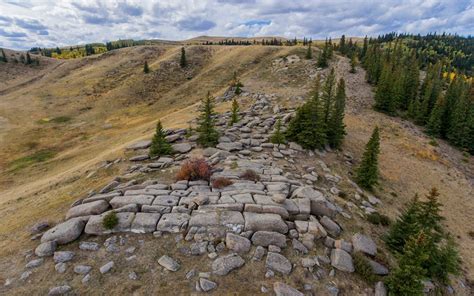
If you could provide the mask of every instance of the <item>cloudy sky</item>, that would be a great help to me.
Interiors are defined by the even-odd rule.
[[[131,38],[136,39],[163,39],[180,40],[202,35],[227,36],[244,36],[248,37],[276,35],[290,38],[307,36],[317,39],[329,36],[336,37],[342,34],[353,36],[376,35],[392,31],[417,33],[440,32],[449,32],[464,35],[474,35],[474,0],[411,0],[405,1],[383,0],[219,0],[79,0],[74,1],[62,0],[0,0],[0,47],[19,49],[27,49],[34,46],[49,47],[62,46]]]

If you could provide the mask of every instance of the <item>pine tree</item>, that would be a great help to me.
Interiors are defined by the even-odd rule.
[[[198,123],[199,125],[197,129],[199,136],[197,142],[205,147],[213,147],[218,143],[218,139],[219,135],[215,127],[215,122],[214,115],[215,117],[214,106],[214,100],[208,91],[207,97],[201,101],[201,105],[200,109],[201,113],[198,119]]]
[[[421,203],[419,200],[418,195],[416,195],[410,202],[395,223],[392,224],[388,233],[384,240],[391,250],[400,253],[402,252],[405,246],[407,239],[420,231],[418,221],[421,211]]]
[[[149,73],[150,71],[147,61],[145,61],[143,70],[145,74]]]
[[[339,46],[339,50],[341,53],[341,54],[345,55],[347,53],[345,41],[345,35],[342,35],[340,39]]]
[[[322,104],[324,115],[324,122],[326,126],[329,124],[330,114],[332,110],[334,102],[335,86],[335,73],[334,68],[331,68],[331,70],[325,81],[323,88],[322,97]]]
[[[307,49],[305,57],[307,59],[312,59],[312,52],[311,43],[309,43]]]
[[[427,201],[421,203],[420,214],[418,221],[422,228],[425,234],[426,234],[433,238],[434,242],[437,243],[442,239],[443,235],[443,230],[441,222],[444,218],[440,215],[441,209],[441,205],[438,200],[439,194],[438,190],[436,188],[432,188],[429,193],[426,197]]]
[[[380,151],[380,141],[379,130],[376,126],[369,141],[366,146],[361,163],[356,172],[356,180],[359,185],[363,188],[371,190],[373,186],[377,184],[378,180],[378,155]]]
[[[274,131],[270,139],[270,141],[274,144],[281,144],[285,143],[285,138],[284,134],[281,129],[282,127],[281,119],[279,117],[276,123]]]
[[[327,130],[327,134],[329,145],[333,148],[340,148],[343,139],[345,134],[346,135],[344,122],[345,100],[346,96],[345,91],[345,82],[343,78],[341,78],[338,83],[334,106],[328,123]]]
[[[444,97],[440,96],[437,101],[432,111],[426,127],[427,127],[427,132],[432,136],[439,137],[441,136],[442,124],[443,115],[445,111],[445,104]]]
[[[366,35],[363,41],[363,45],[360,56],[360,59],[363,60],[367,52],[368,48],[368,38]]]
[[[426,249],[427,249],[428,239],[422,232],[418,233],[418,234],[411,236],[403,250],[403,255],[400,257],[398,269],[393,270],[386,281],[390,295],[410,296],[423,295],[423,285],[422,281],[426,275],[426,271],[422,268],[422,264],[428,259],[429,255]]]
[[[396,101],[394,100],[393,83],[393,79],[391,71],[391,64],[386,63],[383,68],[380,78],[378,82],[375,97],[375,106],[374,106],[376,110],[384,112],[390,115],[394,115],[396,108]]]
[[[239,114],[240,108],[238,103],[235,97],[232,102],[231,113],[231,119],[229,123],[229,126],[231,126],[239,121]]]
[[[181,49],[180,66],[181,68],[185,68],[187,66],[187,62],[185,49],[183,46]]]
[[[7,63],[8,61],[8,60],[5,53],[3,49],[1,49],[1,52],[0,61]]]
[[[354,52],[351,56],[350,64],[351,68],[349,72],[352,73],[356,73],[356,65],[357,63],[355,54]]]
[[[160,119],[157,123],[156,130],[155,134],[152,140],[152,143],[150,147],[150,151],[149,153],[151,157],[164,155],[168,155],[172,154],[173,151],[171,146],[166,140],[164,131]]]
[[[312,97],[304,104],[298,108],[295,117],[290,122],[287,130],[285,134],[288,139],[296,142],[306,149],[322,149],[327,142],[326,127],[324,120],[323,112],[319,96],[320,88],[320,78],[319,74],[316,78],[314,87],[312,91]]]
[[[400,101],[400,106],[403,110],[407,110],[411,102],[413,102],[417,97],[419,85],[419,69],[418,62],[416,58],[416,53],[417,52],[413,51],[408,63],[404,76],[404,83],[403,87],[404,91],[401,102]]]

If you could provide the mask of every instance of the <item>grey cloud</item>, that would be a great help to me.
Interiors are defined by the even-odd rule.
[[[143,9],[142,7],[129,4],[126,2],[122,2],[118,4],[119,8],[124,14],[132,16],[141,16],[143,13]]]
[[[0,36],[11,38],[15,38],[26,37],[27,35],[26,33],[22,32],[10,32],[3,30],[5,29],[0,28]]]
[[[29,19],[24,19],[16,18],[15,20],[15,24],[20,27],[30,31],[34,31],[45,30],[47,29],[47,27],[37,20],[33,19],[27,20]]]
[[[206,31],[216,26],[216,25],[217,24],[212,21],[203,19],[196,17],[191,17],[180,21],[176,23],[179,28],[183,30],[196,31]]]

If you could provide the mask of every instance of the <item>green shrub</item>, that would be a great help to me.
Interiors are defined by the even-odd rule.
[[[376,275],[373,272],[372,268],[367,259],[362,253],[358,252],[357,252],[353,254],[353,261],[356,273],[367,282],[370,283],[374,283],[377,279]]]
[[[391,224],[391,221],[389,217],[385,215],[375,212],[368,215],[367,216],[367,220],[371,223],[376,225],[380,225],[387,226]]]
[[[112,211],[105,215],[102,222],[104,228],[109,230],[114,228],[118,223],[118,218],[115,212]]]

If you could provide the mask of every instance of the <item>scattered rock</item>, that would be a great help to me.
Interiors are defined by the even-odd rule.
[[[54,252],[54,258],[53,256],[54,262],[59,263],[67,262],[73,259],[74,257],[74,253],[70,251],[58,251]]]
[[[115,262],[111,261],[109,262],[104,265],[99,269],[102,275],[103,274],[108,273],[113,267]]]
[[[250,240],[244,237],[229,232],[229,233],[226,234],[226,244],[227,248],[237,253],[246,253],[250,250],[251,244]]]
[[[78,274],[88,274],[92,268],[91,266],[85,265],[78,265],[74,266],[74,272]]]
[[[62,274],[63,273],[66,271],[67,265],[66,263],[60,262],[55,265],[55,269],[57,272]]]
[[[38,258],[40,259],[35,259],[30,261],[26,264],[26,268],[30,269],[32,268],[36,268],[43,264],[44,260],[43,258]]]
[[[216,283],[204,278],[200,278],[199,281],[200,289],[201,287],[202,291],[207,292],[216,288],[217,286],[217,284]]]
[[[185,153],[189,152],[192,148],[192,146],[188,143],[180,143],[178,144],[173,144],[172,147],[173,151],[177,152],[178,153]]]
[[[59,286],[51,288],[48,293],[48,296],[53,296],[64,295],[72,291],[72,289],[71,287],[67,285],[62,285],[64,286]]]
[[[286,247],[286,239],[285,235],[282,234],[277,232],[269,231],[258,231],[253,234],[252,239],[252,243],[255,245],[260,246],[267,247],[270,245],[275,245],[282,248]]]
[[[89,251],[98,251],[100,247],[101,246],[97,243],[93,242],[80,242],[79,247],[79,249]]]
[[[268,252],[266,262],[266,267],[274,271],[281,273],[285,275],[290,274],[292,269],[292,265],[291,263],[287,258],[282,255],[278,253]]]
[[[387,296],[387,290],[383,282],[381,281],[380,281],[376,283],[375,288],[375,296]]]
[[[349,254],[345,251],[341,249],[333,249],[331,252],[331,265],[338,269],[339,270],[346,272],[350,272],[350,273],[354,272],[354,268],[351,255]]]
[[[33,225],[30,230],[31,234],[36,234],[40,233],[44,231],[50,227],[50,225],[48,221],[42,221]]]
[[[51,256],[53,255],[55,250],[56,250],[57,245],[56,241],[49,241],[42,243],[35,249],[35,253],[38,257],[42,257]]]
[[[284,283],[280,282],[275,282],[273,285],[274,293],[275,291],[276,296],[304,296],[304,294],[296,289]]]
[[[223,256],[218,258],[213,261],[212,266],[212,270],[214,274],[224,276],[222,275],[226,275],[233,270],[239,268],[245,264],[245,261],[239,255],[235,254],[228,254],[230,255]]]
[[[376,254],[377,250],[376,244],[374,242],[371,238],[365,235],[358,233],[357,233],[353,235],[352,240],[353,247],[355,252],[362,252],[370,255],[373,256]]]
[[[170,271],[176,272],[177,271],[180,269],[180,265],[177,261],[170,257],[166,255],[163,255],[163,256],[159,258],[158,263],[165,268]]]
[[[55,226],[44,233],[41,239],[41,242],[54,241],[58,244],[66,244],[75,240],[79,237],[84,229],[86,222],[83,218],[74,218]]]

